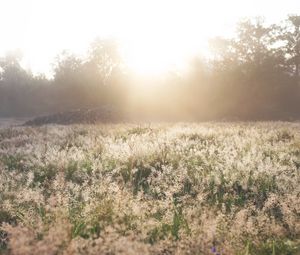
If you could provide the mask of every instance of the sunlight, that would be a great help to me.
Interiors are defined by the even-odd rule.
[[[297,0],[291,0],[291,5],[282,7],[280,3],[272,2],[272,8],[265,2],[260,2],[258,11],[258,0],[245,2],[236,0],[221,1],[217,0],[206,1],[186,0],[143,1],[139,0],[84,0],[72,1],[68,0],[62,1],[57,0],[47,1],[29,0],[25,1],[17,0],[1,0],[2,13],[0,19],[0,24],[6,24],[9,19],[9,26],[4,26],[0,43],[0,55],[4,54],[6,50],[21,49],[28,68],[32,69],[33,73],[44,72],[48,73],[56,55],[65,49],[78,54],[84,54],[90,43],[97,37],[105,38],[112,37],[118,40],[122,48],[122,54],[129,68],[139,74],[158,74],[166,72],[173,68],[182,68],[190,56],[207,53],[207,42],[209,38],[216,36],[231,36],[234,32],[234,25],[241,17],[264,14],[271,21],[280,19],[297,7]],[[14,13],[14,18],[11,18],[10,13]]]
[[[131,1],[135,8],[127,8],[127,20],[117,33],[122,45],[122,50],[125,61],[130,69],[139,74],[146,75],[156,75],[165,73],[172,69],[180,69],[184,68],[188,59],[195,54],[205,53],[206,49],[206,39],[212,35],[213,27],[217,27],[216,22],[211,22],[210,26],[205,26],[205,20],[209,17],[201,11],[202,14],[199,18],[199,11],[202,5],[201,3],[190,2],[194,8],[181,1],[169,1],[159,2],[155,1],[142,4],[136,1]],[[196,23],[201,32],[195,36],[195,27]],[[210,4],[206,4],[207,9]]]
[[[122,54],[129,69],[139,74],[145,75],[160,74],[166,72],[172,68],[184,67],[184,61],[190,56],[201,51],[205,52],[205,41],[216,32],[217,21],[210,21],[210,26],[206,24],[213,7],[210,3],[202,3],[195,1],[188,1],[189,5],[184,1],[139,1],[135,0],[125,1],[114,0],[110,1],[87,1],[87,5],[84,1],[49,1],[41,3],[40,1],[30,0],[26,4],[22,3],[23,13],[30,13],[26,17],[20,12],[18,18],[11,21],[15,31],[21,30],[22,38],[17,38],[12,34],[0,42],[6,50],[10,45],[20,48],[24,53],[28,67],[35,73],[49,71],[49,67],[55,56],[60,53],[63,49],[67,49],[76,54],[83,54],[92,40],[96,37],[106,38],[113,37],[119,41],[122,49]],[[22,2],[14,0],[5,4],[12,12]],[[9,19],[4,16],[0,20]],[[27,19],[25,23],[19,20]]]
[[[250,0],[0,0],[1,15],[0,64],[0,255],[72,254],[77,255],[113,254],[118,255],[197,254],[226,255],[300,255],[300,60],[300,0],[271,1]]]
[[[169,47],[163,43],[158,42],[154,39],[148,38],[145,40],[140,40],[133,43],[126,43],[126,40],[123,44],[122,52],[126,63],[129,69],[140,75],[157,75],[165,73],[171,70],[181,69],[184,68],[185,63],[184,62],[185,54],[187,57],[188,52],[184,50],[177,45],[177,54],[174,48],[173,50],[174,44],[172,45],[171,39],[164,41],[169,43]]]

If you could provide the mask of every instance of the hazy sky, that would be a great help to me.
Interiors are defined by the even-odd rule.
[[[77,53],[83,53],[91,41],[96,37],[114,37],[119,40],[122,48],[122,53],[129,66],[141,73],[158,72],[173,65],[180,65],[185,59],[193,54],[205,51],[206,39],[218,35],[231,35],[234,30],[234,24],[243,17],[264,16],[267,22],[277,22],[286,18],[287,14],[300,14],[300,0],[271,1],[263,0],[167,0],[68,0],[0,0],[0,20],[1,28],[0,55],[8,50],[19,49],[24,53],[24,64],[35,72],[47,72],[57,53],[64,49],[69,49]]]

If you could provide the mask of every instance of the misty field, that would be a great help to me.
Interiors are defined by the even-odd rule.
[[[37,254],[190,254],[289,255],[300,254],[300,124],[280,122],[253,123],[151,124],[85,125],[0,128],[0,254]]]

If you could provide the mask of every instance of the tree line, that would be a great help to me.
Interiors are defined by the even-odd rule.
[[[0,117],[26,117],[79,109],[84,109],[111,106],[129,115],[134,119],[179,120],[295,120],[300,118],[300,16],[292,15],[281,23],[268,25],[261,18],[251,19],[246,19],[237,24],[235,36],[229,39],[219,37],[209,40],[210,55],[206,57],[196,57],[190,63],[187,73],[170,72],[163,77],[141,78],[128,71],[118,52],[118,46],[115,41],[97,39],[91,44],[85,57],[80,57],[68,52],[64,52],[57,57],[53,66],[53,78],[49,79],[42,75],[36,76],[23,68],[20,63],[21,59],[16,55],[8,55],[0,59]],[[146,83],[150,85],[140,85]]]

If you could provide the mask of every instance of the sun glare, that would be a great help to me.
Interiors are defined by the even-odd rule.
[[[217,0],[206,1],[186,0],[143,1],[139,0],[84,0],[73,1],[67,0],[63,1],[57,0],[48,1],[30,0],[26,1],[16,0],[0,0],[2,11],[0,22],[10,26],[4,26],[0,43],[0,54],[3,55],[5,51],[18,48],[23,51],[24,61],[28,67],[35,73],[40,72],[48,72],[54,59],[62,50],[67,49],[76,54],[83,54],[95,37],[105,38],[114,37],[120,42],[124,59],[130,69],[139,74],[160,74],[171,69],[185,66],[185,61],[191,56],[199,54],[206,54],[207,48],[206,43],[208,39],[217,35],[231,35],[234,31],[234,25],[238,19],[244,16],[259,15],[255,4],[258,0],[245,2],[236,0],[221,1]],[[261,11],[271,20],[286,15],[290,10],[284,9],[274,2],[271,11],[267,3],[260,1]],[[14,18],[9,17],[9,13],[15,13]]]
[[[175,46],[171,39],[164,41],[169,43],[169,47],[168,45],[161,44],[155,40],[154,36],[154,39],[148,38],[145,40],[137,40],[136,42],[130,43],[124,42],[122,50],[124,59],[129,69],[140,75],[157,75],[165,73],[171,70],[183,68],[184,62],[184,55],[188,55],[188,52],[177,46],[177,53],[171,48]]]
[[[171,64],[168,58],[170,56],[162,56],[158,54],[161,53],[164,54],[164,52],[162,53],[160,48],[153,48],[145,50],[147,46],[143,45],[139,45],[141,46],[136,47],[134,51],[129,51],[124,53],[125,57],[125,61],[129,69],[139,74],[146,75],[156,75],[161,73],[168,69],[171,65]],[[159,61],[158,60],[158,56],[159,58],[160,56]]]

